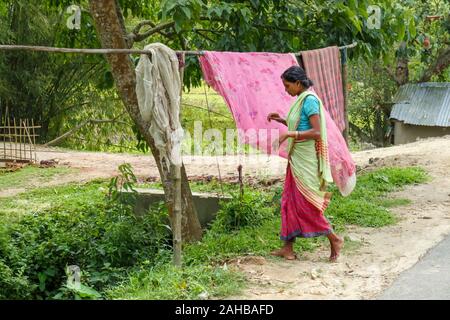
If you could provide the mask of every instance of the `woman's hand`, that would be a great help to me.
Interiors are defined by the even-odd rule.
[[[279,138],[279,145],[281,146],[282,143],[289,137],[288,133],[283,133],[285,134],[281,134]]]
[[[286,122],[285,121],[283,118],[282,119],[278,113],[269,113],[268,117],[267,115],[267,120],[270,122],[272,120],[282,123]]]

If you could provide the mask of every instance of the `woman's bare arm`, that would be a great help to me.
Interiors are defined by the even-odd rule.
[[[309,119],[312,127],[311,129],[304,131],[288,131],[287,136],[292,138],[296,138],[299,140],[317,140],[321,138],[320,127],[320,118],[318,114],[313,114],[315,115],[311,115]]]

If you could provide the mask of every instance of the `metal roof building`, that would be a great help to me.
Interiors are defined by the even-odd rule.
[[[406,84],[400,87],[393,100],[394,104],[390,118],[396,121],[394,131],[394,144],[398,144],[412,142],[420,138],[439,136],[450,134],[450,83],[447,82],[443,83],[416,83]]]

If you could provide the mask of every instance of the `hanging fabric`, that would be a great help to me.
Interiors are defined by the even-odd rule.
[[[142,54],[136,69],[136,91],[140,112],[144,121],[150,123],[149,131],[161,156],[161,165],[166,166],[168,171],[170,168],[170,164],[180,167],[182,164],[181,149],[181,145],[183,137],[183,130],[179,119],[180,109],[180,104],[181,80],[179,70],[180,63],[175,51],[160,43],[155,43],[145,46],[144,50],[152,51],[150,55]]]
[[[314,90],[321,99],[325,107],[341,132],[345,129],[344,108],[344,100],[342,84],[341,67],[339,52],[339,48],[335,46],[314,50],[302,51],[301,53],[304,69],[307,75],[314,83]]]
[[[298,65],[294,55],[290,54],[217,52],[205,51],[203,55],[199,58],[205,81],[219,93],[225,100],[235,120],[238,129],[245,131],[253,130],[257,133],[254,137],[248,137],[243,142],[247,143],[268,154],[273,154],[272,143],[281,134],[288,130],[285,126],[274,121],[268,122],[267,115],[272,112],[278,112],[281,117],[285,118],[295,98],[290,96],[286,93],[280,77],[283,72],[292,65]],[[348,195],[354,188],[356,181],[356,168],[346,144],[339,129],[331,118],[329,113],[325,109],[325,116],[327,128],[328,150],[332,177],[342,195]],[[277,154],[287,159],[287,146],[285,142],[280,148]],[[263,134],[258,134],[262,130]]]
[[[256,53],[245,53],[204,51],[203,55],[199,57],[200,63],[205,81],[209,85],[223,97],[230,109],[238,129],[249,134],[240,137],[240,142],[249,144],[268,154],[272,154],[272,142],[278,138],[278,132],[286,131],[286,127],[279,123],[266,121],[269,112],[278,112],[281,116],[286,114],[293,99],[285,91],[280,76],[285,69],[298,64],[294,54]],[[282,150],[282,156],[287,157],[285,146]]]

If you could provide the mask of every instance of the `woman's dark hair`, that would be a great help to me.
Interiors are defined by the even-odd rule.
[[[292,66],[285,70],[281,76],[281,78],[289,82],[296,83],[294,82],[300,81],[303,87],[308,88],[312,86],[313,84],[312,80],[308,78],[305,71],[301,67],[297,66]]]

